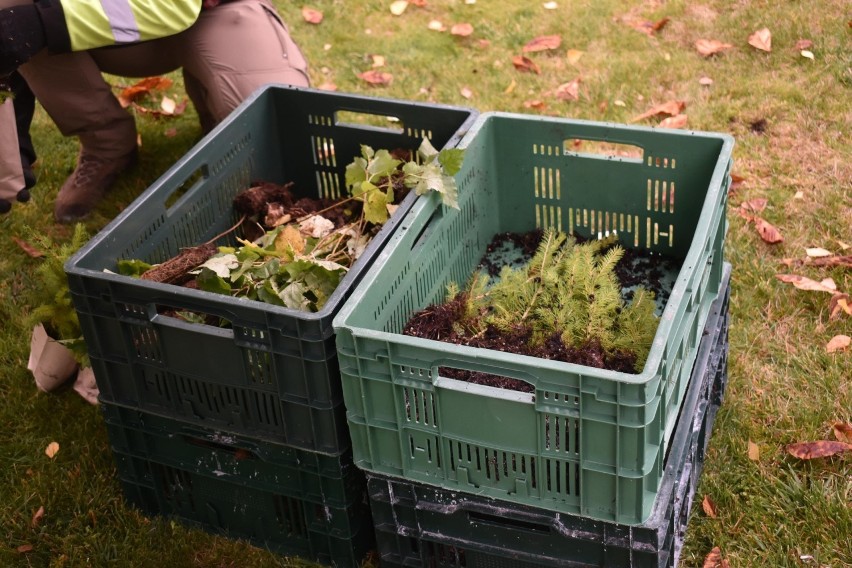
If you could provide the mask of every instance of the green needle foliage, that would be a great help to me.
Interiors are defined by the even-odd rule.
[[[596,342],[607,352],[626,351],[636,355],[635,370],[641,373],[658,325],[653,294],[641,288],[636,291],[629,306],[623,301],[615,267],[625,250],[615,243],[615,238],[580,243],[563,232],[550,229],[545,232],[537,251],[530,262],[519,268],[504,266],[497,281],[490,283],[488,276],[476,275],[468,287],[462,320],[456,329],[463,335],[480,335],[490,326],[505,332],[525,328],[531,331],[531,342],[541,344],[557,333],[566,346],[577,347]],[[457,287],[451,287],[450,295],[457,296]]]
[[[88,364],[88,355],[76,310],[73,303],[64,267],[65,262],[88,240],[89,235],[84,225],[78,223],[69,242],[57,243],[50,237],[44,234],[33,234],[32,239],[36,246],[44,255],[42,263],[35,271],[36,277],[33,298],[35,305],[28,322],[30,326],[43,324],[48,335],[57,340],[70,349],[80,364],[84,366]]]

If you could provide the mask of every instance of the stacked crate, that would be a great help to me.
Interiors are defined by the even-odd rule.
[[[235,235],[221,236],[239,220],[231,205],[236,194],[256,182],[293,183],[298,196],[336,198],[345,196],[345,168],[365,144],[376,149],[417,148],[425,137],[437,148],[456,146],[477,114],[469,109],[270,85],[250,98],[68,261],[66,271],[98,386],[110,442],[127,499],[147,513],[170,515],[213,531],[244,538],[277,551],[339,566],[356,566],[375,545],[364,473],[354,466],[340,379],[332,320],[417,199],[412,192],[373,240],[320,311],[312,313],[115,274],[118,261],[136,259],[158,264],[174,256],[182,249],[216,239],[218,245],[236,245]],[[177,311],[205,314],[228,324],[220,327],[188,322],[168,315]]]
[[[724,354],[727,348],[725,331],[727,279],[724,273],[725,212],[733,141],[726,135],[485,112],[461,142],[466,154],[459,175],[460,210],[445,209],[436,198],[417,202],[334,321],[344,396],[356,465],[367,472],[383,563],[393,566],[670,565],[683,511],[685,471],[700,471],[698,439],[706,440],[714,411],[704,394],[724,387]],[[644,370],[636,375],[405,336],[401,330],[414,312],[444,299],[448,283],[466,283],[495,234],[552,228],[590,238],[616,233],[622,246],[666,255],[680,260]],[[447,379],[440,369],[453,368],[503,376],[531,384],[532,393],[523,393]],[[690,413],[712,418],[694,426]],[[634,562],[634,554],[648,553],[648,563]]]

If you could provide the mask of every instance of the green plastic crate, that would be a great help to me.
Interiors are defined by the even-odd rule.
[[[66,274],[103,401],[337,456],[350,447],[331,320],[417,198],[412,191],[348,272],[320,311],[313,313],[115,274],[119,259],[141,259],[154,264],[169,259],[185,247],[199,245],[228,230],[239,219],[232,206],[233,197],[254,182],[295,183],[295,192],[308,197],[336,197],[345,192],[345,168],[365,144],[377,149],[417,148],[426,136],[436,148],[455,147],[478,113],[464,108],[272,85],[255,93],[162,176],[66,263]],[[229,328],[190,323],[161,314],[161,307],[207,314],[232,322]],[[216,242],[236,246],[234,234]]]
[[[357,465],[368,471],[554,510],[629,524],[639,524],[648,518],[663,473],[664,457],[712,302],[720,291],[726,223],[725,212],[733,140],[724,134],[678,131],[500,113],[484,113],[459,145],[467,150],[458,178],[461,210],[446,209],[433,198],[416,204],[334,321],[347,415]],[[466,283],[495,233],[521,232],[553,226],[589,237],[616,231],[623,245],[682,258],[682,266],[669,296],[644,370],[636,375],[404,336],[401,330],[413,312],[444,299],[448,282]],[[441,367],[480,371],[526,381],[534,387],[534,393],[522,393],[466,383],[441,376]],[[630,149],[636,158],[574,152],[577,139],[586,140],[581,147]]]

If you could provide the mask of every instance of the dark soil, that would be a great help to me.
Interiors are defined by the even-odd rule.
[[[405,335],[523,355],[634,374],[636,355],[628,352],[606,353],[600,343],[592,341],[578,347],[566,346],[558,334],[554,334],[540,345],[529,346],[530,330],[522,327],[506,332],[489,326],[484,333],[471,337],[463,333],[458,324],[463,313],[465,298],[464,292],[442,304],[429,306],[413,315],[403,330]],[[634,249],[625,249],[625,253],[615,270],[623,289],[641,285],[665,300],[669,295],[661,280],[665,263],[681,264],[677,260]],[[540,229],[525,233],[501,233],[494,236],[478,268],[495,277],[503,267],[495,259],[495,253],[513,248],[521,253],[508,262],[513,265],[520,265],[529,261],[537,249],[543,234]],[[481,372],[451,368],[441,368],[440,372],[442,376],[468,382],[523,392],[534,392],[533,386],[521,380]],[[633,296],[629,291],[625,296]]]

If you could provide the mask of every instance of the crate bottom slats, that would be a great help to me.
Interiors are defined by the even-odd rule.
[[[367,478],[380,558],[382,567],[487,568],[565,567],[572,568],[603,566],[614,568],[667,568],[676,567],[712,427],[727,384],[728,316],[728,292],[722,294],[712,309],[667,457],[665,475],[649,519],[641,525],[627,525],[571,515],[445,489],[368,472]]]

